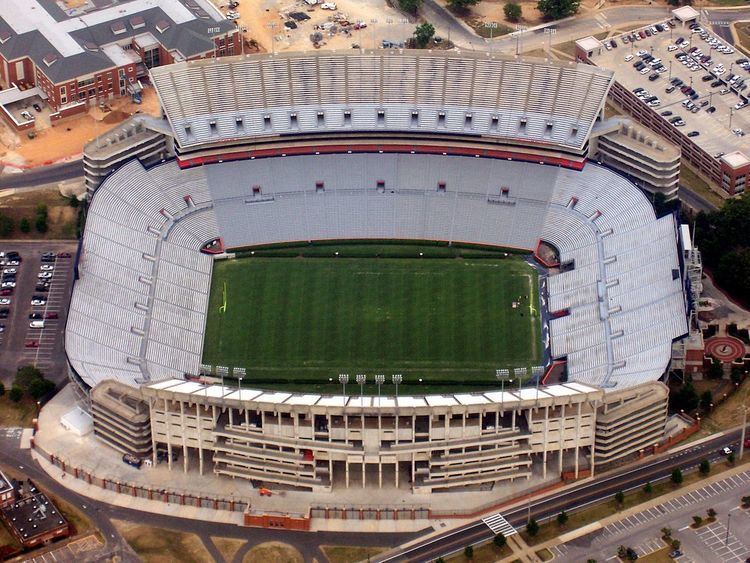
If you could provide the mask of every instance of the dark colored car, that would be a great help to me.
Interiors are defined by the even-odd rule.
[[[668,110],[661,112],[661,115],[667,117],[667,116],[671,116],[673,113],[672,111]]]
[[[700,133],[697,131],[692,131],[688,133],[687,136],[692,138],[693,137],[697,137]]]
[[[714,106],[711,106],[706,109],[707,114],[708,113],[713,113],[717,110],[716,109]]]
[[[44,315],[44,319],[58,319],[59,317],[59,313],[57,312],[46,312]]]
[[[0,318],[4,319],[8,317],[10,313],[10,309],[8,308],[1,308],[0,311]]]

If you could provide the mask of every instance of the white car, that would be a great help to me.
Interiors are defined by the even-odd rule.
[[[647,54],[648,54],[648,52],[644,50],[640,50],[636,52],[636,56],[641,57]]]
[[[671,52],[676,50],[679,48],[675,45],[669,45],[668,47],[668,51]]]
[[[16,286],[16,282],[10,281],[5,281],[0,284],[0,287],[5,288],[15,288]]]
[[[337,8],[336,4],[332,2],[326,2],[321,5],[321,9],[328,10],[336,10]]]
[[[31,305],[34,306],[42,306],[46,304],[46,299],[33,298],[31,301]]]
[[[304,0],[305,3],[312,6],[317,4],[317,0]]]
[[[743,130],[738,128],[734,128],[733,130],[732,128],[732,133],[739,136],[744,136],[744,134]],[[0,300],[0,304],[2,304],[2,300]]]
[[[17,273],[17,269],[15,268],[5,268],[2,273],[5,274],[15,274]]]
[[[644,75],[650,72],[651,70],[650,68],[646,67],[640,71],[640,74]]]
[[[11,299],[9,298],[0,298],[0,305],[10,305],[11,303]]]
[[[624,60],[627,62],[631,61],[634,57],[632,54],[629,54],[624,57]]]
[[[40,266],[40,270],[43,271],[52,271],[54,270],[54,266],[49,264],[43,264]]]
[[[36,276],[40,279],[48,279],[52,278],[53,274],[50,272],[41,272]]]

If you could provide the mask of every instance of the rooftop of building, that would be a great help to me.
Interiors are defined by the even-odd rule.
[[[0,471],[0,494],[5,493],[13,489],[13,486],[10,480]]]
[[[603,135],[609,137],[616,136],[619,143],[655,160],[662,161],[671,161],[680,158],[680,149],[672,143],[649,129],[628,118],[615,118],[617,125],[616,129]]]
[[[0,55],[9,61],[30,57],[52,82],[57,83],[129,63],[122,42],[136,35],[150,34],[169,51],[175,51],[184,58],[210,51],[215,47],[211,37],[225,34],[235,29],[234,24],[227,20],[209,0],[123,0],[119,2],[106,2],[104,7],[86,3],[83,9],[62,10],[53,0],[5,0],[0,15]]]
[[[24,496],[19,500],[0,509],[6,523],[11,529],[14,534],[25,542],[35,537],[43,535],[67,525],[66,519],[46,495],[30,485],[30,494]]]
[[[678,116],[684,120],[685,125],[676,129],[684,136],[694,131],[699,134],[690,139],[710,155],[720,159],[722,154],[739,153],[743,156],[750,155],[750,136],[743,136],[733,133],[734,129],[750,134],[750,106],[735,110],[735,105],[750,93],[750,89],[741,90],[742,97],[726,83],[731,73],[737,74],[750,84],[750,70],[743,70],[736,61],[745,57],[741,52],[721,53],[706,41],[714,36],[708,29],[709,35],[705,40],[691,30],[677,22],[676,26],[635,41],[623,42],[623,35],[631,36],[632,32],[613,37],[617,46],[608,50],[603,43],[597,40],[598,46],[587,50],[593,54],[589,57],[595,65],[614,71],[616,82],[631,91],[641,87],[659,98],[660,105],[650,108],[661,119],[668,120]],[[642,74],[632,65],[641,58],[636,53],[644,51],[661,60],[667,70],[654,80],[648,80],[653,71]],[[677,59],[675,55],[688,52],[692,47],[698,47],[704,55],[711,55],[711,61],[695,70],[691,70]],[[692,86],[699,97],[692,102],[701,109],[694,114],[683,106],[686,96],[678,87],[669,93],[665,91],[673,78],[679,78],[688,86]],[[684,38],[687,43],[681,48],[672,47],[680,37]],[[720,74],[712,70],[721,63],[726,70]],[[579,46],[583,47],[590,38],[579,40]],[[723,83],[710,86],[720,78]],[[721,45],[727,45],[722,39],[717,37]],[[716,109],[711,113],[705,111],[711,107]],[[672,114],[662,115],[663,111]]]

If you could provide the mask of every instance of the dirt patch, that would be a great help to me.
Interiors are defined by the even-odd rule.
[[[346,546],[319,546],[330,563],[346,563],[358,561],[368,561],[373,557],[381,553],[385,552],[388,548],[374,547]]]
[[[0,427],[22,427],[26,428],[31,427],[33,418],[36,416],[36,402],[29,397],[25,397],[17,403],[11,401],[8,397],[9,388],[6,388],[6,393],[0,397]]]
[[[214,561],[197,535],[188,533],[184,533],[169,529],[155,528],[126,521],[112,519],[113,523],[128,543],[146,563],[166,563],[176,561],[183,563],[209,563]]]
[[[78,210],[70,206],[69,200],[61,196],[57,189],[45,189],[41,190],[20,190],[6,197],[0,198],[0,214],[12,220],[13,230],[4,238],[9,238],[25,240],[38,239],[48,239],[55,240],[76,238],[76,226]],[[47,205],[48,229],[46,233],[42,233],[36,230],[35,225],[36,212],[39,205]],[[21,224],[24,219],[30,222],[30,232],[24,233],[21,229]]]
[[[122,111],[117,110],[115,111],[111,111],[105,115],[105,116],[101,121],[108,124],[115,124],[123,121],[129,117],[129,114]]]
[[[254,547],[246,553],[243,559],[243,563],[255,563],[261,561],[264,563],[304,563],[304,559],[301,553],[291,545],[279,542],[265,542]]]

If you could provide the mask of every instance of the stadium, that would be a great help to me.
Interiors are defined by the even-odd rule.
[[[658,381],[669,365],[673,341],[687,334],[687,310],[677,228],[673,216],[657,218],[648,199],[622,175],[587,160],[588,138],[601,117],[612,74],[590,66],[502,57],[486,53],[377,52],[264,55],[182,63],[151,69],[174,159],[122,159],[93,194],[80,250],[65,337],[70,376],[90,404],[97,436],[116,450],[145,457],[166,450],[169,467],[197,470],[283,487],[326,492],[349,486],[407,487],[424,493],[567,472],[577,477],[654,445],[663,435],[668,390]]]

